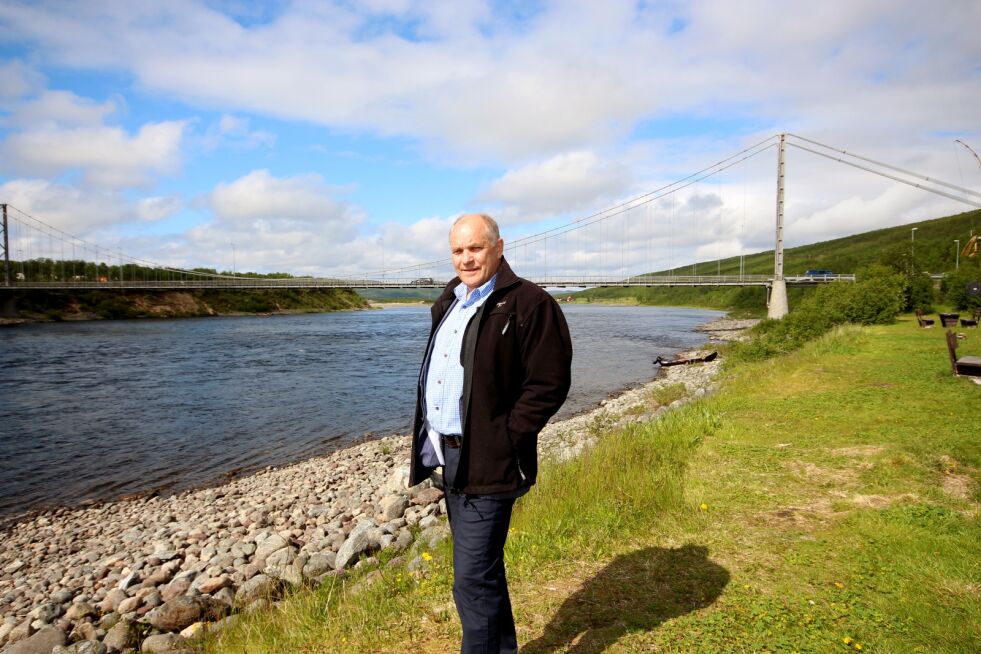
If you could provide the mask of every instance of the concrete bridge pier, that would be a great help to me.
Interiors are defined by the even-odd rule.
[[[774,279],[771,284],[768,302],[768,312],[767,317],[770,319],[781,319],[789,313],[789,307],[786,282],[784,279]]]

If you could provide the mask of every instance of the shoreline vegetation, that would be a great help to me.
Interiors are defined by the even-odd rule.
[[[74,291],[11,291],[4,294],[14,301],[15,315],[0,318],[0,324],[10,325],[37,322],[63,322],[112,319],[173,318],[252,315],[277,315],[299,313],[311,313],[366,309],[369,303],[353,291],[346,289],[193,289],[184,291],[108,291],[96,290]]]

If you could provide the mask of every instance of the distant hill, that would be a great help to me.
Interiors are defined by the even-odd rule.
[[[981,231],[981,209],[960,214],[877,230],[817,243],[784,249],[784,268],[786,276],[800,274],[809,269],[826,269],[838,273],[851,273],[872,263],[881,263],[902,271],[911,269],[911,230],[915,227],[915,270],[934,273],[953,272],[955,268],[955,238],[964,246],[972,234]],[[749,288],[678,287],[674,288],[607,288],[586,290],[576,295],[578,301],[618,301],[658,305],[702,306],[752,313],[765,313],[765,288]],[[699,261],[694,268],[698,274],[739,274],[739,256],[720,260]],[[749,274],[773,274],[773,249],[744,256],[744,273]],[[960,257],[960,269],[975,268],[981,277],[981,256],[972,260]],[[691,274],[692,266],[687,265],[669,270],[653,271],[649,274]],[[809,289],[790,289],[791,305],[805,293]]]

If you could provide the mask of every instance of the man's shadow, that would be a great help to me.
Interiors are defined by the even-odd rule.
[[[581,654],[602,652],[629,631],[654,629],[664,621],[710,605],[716,600],[730,579],[728,571],[707,558],[708,550],[704,546],[686,545],[675,549],[651,547],[617,557],[564,602],[539,638],[527,644],[522,650],[525,654],[546,654],[569,647],[568,652]]]

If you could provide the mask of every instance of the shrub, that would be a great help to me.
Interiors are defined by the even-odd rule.
[[[815,293],[801,300],[795,309],[781,320],[765,320],[755,327],[752,341],[736,345],[732,351],[736,359],[757,360],[795,350],[805,343],[820,336],[836,326],[847,323],[866,324],[878,324],[892,322],[897,314],[904,308],[906,287],[903,277],[884,266],[875,264],[857,273],[857,281],[853,283],[836,282],[818,288]]]
[[[969,283],[981,281],[981,272],[976,268],[965,267],[950,275],[943,280],[941,288],[945,302],[958,310],[969,311],[981,307],[981,297],[969,297],[966,292],[966,287]]]

